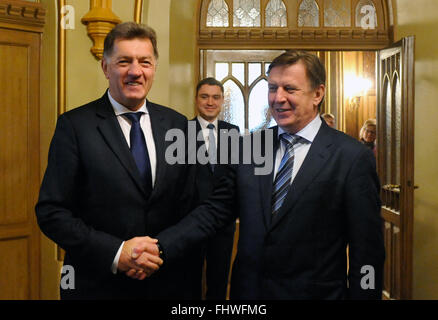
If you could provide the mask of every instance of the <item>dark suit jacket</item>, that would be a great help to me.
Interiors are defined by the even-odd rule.
[[[273,174],[262,176],[254,175],[255,164],[243,164],[226,167],[227,174],[218,181],[212,196],[178,225],[159,234],[158,238],[165,251],[165,262],[170,263],[195,242],[199,241],[232,219],[231,208],[237,206],[240,219],[238,250],[232,273],[231,299],[377,299],[381,297],[384,250],[380,211],[379,184],[372,152],[354,139],[329,127],[323,122],[276,218],[271,221],[271,200],[273,181]],[[362,277],[370,274],[363,267],[369,265],[374,267],[374,289],[362,290],[361,285]],[[277,127],[274,127],[274,155],[278,146]],[[349,244],[349,272],[347,277],[346,248]]]
[[[137,168],[106,93],[102,98],[65,113],[59,117],[55,133],[50,147],[48,165],[42,184],[36,210],[39,225],[44,234],[62,247],[66,252],[64,264],[73,266],[75,271],[75,290],[61,290],[61,297],[78,299],[119,298],[190,298],[184,279],[189,271],[185,269],[185,265],[164,266],[161,272],[150,278],[143,281],[131,280],[123,274],[112,275],[110,268],[117,252],[123,240],[128,240],[136,236],[153,236],[179,221],[186,213],[191,204],[192,189],[190,186],[194,184],[194,166],[182,165],[168,165],[165,160],[165,149],[173,142],[166,142],[164,138],[167,130],[177,128],[185,131],[187,127],[187,119],[182,115],[168,108],[148,102],[147,107],[149,112],[155,145],[157,161],[155,185],[150,196],[146,194],[139,177]]]
[[[232,252],[235,228],[235,221],[232,222],[219,230],[216,236],[209,241],[203,244],[202,253],[200,256],[199,267],[201,271],[204,264],[204,257],[206,260],[206,285],[207,289],[206,296],[206,300],[218,300],[225,299],[226,296]],[[204,164],[197,163],[196,176],[196,187],[198,203],[204,202],[213,191],[214,181],[220,177],[222,170],[217,169],[221,167],[216,164],[214,172],[209,164]],[[217,161],[220,162],[221,144],[221,139],[220,130],[228,130],[235,129],[239,133],[239,127],[224,121],[218,120],[217,129],[218,138],[217,141]],[[202,128],[197,118],[193,118],[196,124],[196,131],[197,135],[201,132]],[[205,144],[205,140],[197,141],[197,150]],[[228,160],[230,163],[231,148],[228,148]],[[203,282],[199,279],[195,279],[199,283]]]
[[[211,193],[213,189],[213,184],[216,173],[212,170],[209,164],[204,165],[197,163],[196,184],[196,188],[199,202],[204,201]],[[218,136],[217,149],[217,157],[219,163],[220,147],[221,144],[220,139],[220,135],[219,131],[223,129],[230,130],[235,128],[239,132],[239,127],[224,121],[218,120],[218,128],[217,132]],[[201,126],[197,118],[193,118],[196,122],[196,135],[201,131]],[[202,140],[203,141],[197,141],[197,150],[206,142]]]

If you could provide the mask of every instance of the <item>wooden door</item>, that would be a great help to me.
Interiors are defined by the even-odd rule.
[[[386,257],[384,273],[384,299],[410,299],[412,295],[412,260],[413,238],[413,202],[414,178],[414,37],[403,39],[391,47],[378,52],[378,113],[377,117],[378,125],[377,146],[378,150],[377,161],[379,177],[382,185],[381,190],[382,206],[381,211],[384,222],[384,234],[386,253]]]
[[[5,29],[0,27],[0,159],[0,299],[39,299],[39,284],[40,274],[39,259],[40,235],[35,216],[34,207],[38,197],[40,177],[39,140],[39,81],[40,41],[41,35],[37,33]]]

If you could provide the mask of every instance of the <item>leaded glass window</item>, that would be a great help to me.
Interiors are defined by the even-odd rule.
[[[215,66],[215,77],[216,79],[221,80],[228,76],[229,72],[229,63],[216,63]]]
[[[374,4],[371,0],[362,0],[360,1],[359,1],[356,7],[356,12],[355,17],[356,23],[356,27],[360,27],[364,29],[375,29],[377,26],[377,19],[376,10]]]
[[[224,84],[224,103],[220,117],[225,121],[239,126],[241,132],[244,132],[245,126],[245,119],[244,104],[243,95],[241,90],[233,80],[227,80]]]
[[[252,88],[249,99],[248,126],[251,132],[268,128],[277,125],[271,114],[269,110],[268,99],[268,85],[266,80],[262,79]]]
[[[266,26],[269,27],[286,27],[287,25],[286,7],[282,0],[270,0],[266,7]]]
[[[208,8],[207,15],[207,21],[206,23],[207,27],[227,27],[229,26],[228,15],[229,11],[228,10],[228,6],[224,0],[211,0]]]
[[[241,133],[258,130],[262,128],[267,128],[275,125],[275,121],[271,115],[268,107],[267,71],[271,60],[285,52],[282,50],[201,50],[202,61],[205,61],[204,68],[204,72],[201,77],[213,77],[224,84],[224,90],[225,100],[219,119],[224,120],[239,126]]]
[[[401,91],[401,87],[399,79],[397,74],[395,74],[394,82],[395,90],[395,101],[394,99],[395,108],[394,113],[395,111],[395,124],[394,122],[395,128],[395,159],[396,168],[395,173],[395,184],[401,184],[400,173],[401,172],[400,167],[401,161],[402,163],[401,156],[401,136],[402,130],[401,126],[402,118],[402,108]]]
[[[351,27],[351,0],[324,0],[324,27]]]
[[[245,67],[244,63],[232,63],[232,75],[243,85],[245,82],[245,74],[244,67]]]
[[[385,94],[384,99],[386,103],[385,108],[386,120],[385,118],[386,124],[386,130],[385,134],[386,148],[385,148],[387,153],[386,156],[386,184],[391,182],[391,155],[392,147],[391,143],[392,139],[392,109],[391,88],[390,83],[388,78],[385,78],[384,87],[383,93]]]
[[[260,0],[234,0],[233,3],[234,7],[233,22],[233,27],[260,27],[261,23],[260,20]]]
[[[300,5],[299,9],[298,20],[298,26],[301,27],[319,27],[319,8],[315,0],[303,0]]]
[[[248,82],[250,86],[261,74],[261,63],[249,63],[248,66]]]

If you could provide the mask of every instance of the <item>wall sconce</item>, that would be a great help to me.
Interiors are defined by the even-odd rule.
[[[103,58],[104,40],[107,34],[113,29],[115,25],[119,24],[122,21],[111,11],[112,4],[112,0],[90,0],[90,10],[81,20],[82,23],[87,26],[87,31],[89,36],[93,41],[93,46],[90,50],[93,55],[99,60]]]
[[[347,97],[350,108],[357,109],[360,105],[361,97],[364,96],[371,87],[371,81],[365,78],[348,75],[344,77],[344,93],[345,97]]]
[[[349,100],[349,104],[350,108],[354,109],[358,109],[360,105],[361,96],[353,96],[355,97],[350,97]]]

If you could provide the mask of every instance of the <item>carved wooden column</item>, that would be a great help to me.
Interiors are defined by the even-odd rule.
[[[90,10],[81,20],[82,23],[87,26],[88,35],[93,41],[93,46],[90,50],[96,59],[100,60],[103,56],[104,40],[109,31],[114,28],[114,26],[122,21],[112,12],[112,0],[90,0]]]

